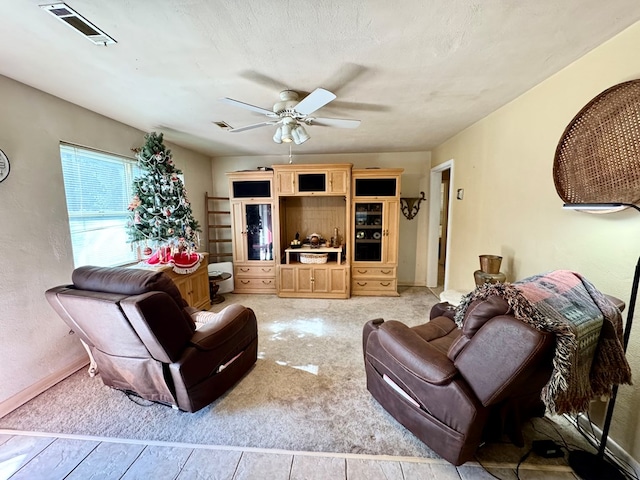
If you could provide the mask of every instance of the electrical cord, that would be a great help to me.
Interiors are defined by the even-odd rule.
[[[519,469],[522,463],[529,457],[533,450],[533,448],[531,448],[521,457],[516,467],[515,471],[516,479],[520,480],[519,471]]]
[[[478,457],[477,453],[474,457],[476,461],[485,472],[493,478],[497,479],[498,480],[504,480],[488,470],[487,468]]]
[[[550,434],[537,427],[533,419],[529,420],[532,429],[539,434],[555,442],[561,442],[558,446],[568,454],[575,450],[583,450],[582,446],[568,442],[560,430],[556,422],[544,415],[543,420],[546,426],[554,430],[554,434]],[[585,413],[591,432],[585,430],[578,420],[578,414],[574,418],[564,415],[569,421],[572,426],[577,430],[592,448],[598,449],[594,428],[588,412]],[[610,461],[616,465],[624,477],[629,480],[640,480],[640,478],[635,472],[633,468],[630,464],[609,451],[606,455]],[[520,457],[515,470],[515,479],[520,480],[519,471],[521,465],[529,458],[530,454],[534,451],[533,447]],[[495,479],[502,480],[486,468],[476,454],[475,459],[485,472]]]
[[[591,447],[598,451],[599,448],[598,441],[593,427],[594,423],[592,422],[588,411],[583,413],[586,418],[590,428],[590,432],[585,430],[580,423],[579,418],[580,414],[576,414],[574,418],[566,414],[565,416],[583,437]],[[621,474],[629,480],[640,480],[640,478],[630,464],[606,448],[605,449],[605,458],[618,468]]]
[[[559,437],[563,447],[568,453],[574,449],[580,449],[579,445],[573,444],[574,443],[569,444],[566,440],[553,420],[545,416],[543,420],[546,424],[554,430],[555,434]],[[537,432],[541,434],[546,436],[550,439],[556,441],[556,439],[551,435],[547,433],[537,429],[534,423],[532,421],[532,428]]]
[[[143,399],[133,392],[129,391],[123,391],[123,392],[128,399],[132,402],[139,406],[145,407],[149,407],[155,404],[155,402]],[[143,403],[146,402],[148,403]]]

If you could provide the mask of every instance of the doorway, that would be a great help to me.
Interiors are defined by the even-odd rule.
[[[437,294],[448,289],[448,278],[449,262],[448,253],[450,244],[451,204],[453,181],[453,159],[431,169],[429,208],[428,253],[427,286]]]

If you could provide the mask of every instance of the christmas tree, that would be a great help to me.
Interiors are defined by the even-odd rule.
[[[144,172],[142,176],[134,178],[133,189],[134,196],[128,208],[130,216],[127,226],[130,242],[145,245],[145,254],[151,253],[150,247],[171,247],[171,250],[192,251],[198,249],[200,227],[192,212],[183,183],[179,176],[183,173],[173,164],[171,152],[163,143],[163,134],[153,132],[145,135],[145,144],[135,151],[138,165]]]

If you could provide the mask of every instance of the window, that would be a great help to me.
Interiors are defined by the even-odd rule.
[[[128,241],[128,237],[125,227],[129,217],[127,208],[132,197],[132,180],[141,173],[136,161],[132,159],[66,144],[60,144],[60,151],[75,268],[84,265],[113,266],[136,262],[138,258],[137,252]]]

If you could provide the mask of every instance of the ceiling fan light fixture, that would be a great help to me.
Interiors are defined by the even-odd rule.
[[[300,142],[300,138],[297,125],[292,128],[291,134],[293,138],[293,142],[297,145],[298,145],[302,142]]]
[[[292,131],[292,127],[288,124],[284,124],[281,128],[281,138],[282,142],[289,143],[293,141],[293,137],[291,131]]]
[[[296,142],[298,145],[303,143],[310,139],[310,137],[307,132],[302,125],[297,125],[295,129],[294,130],[296,133],[299,141]],[[294,139],[295,141],[295,136]]]
[[[281,144],[282,142],[282,131],[281,127],[277,127],[276,131],[273,137],[273,141],[278,144]]]

